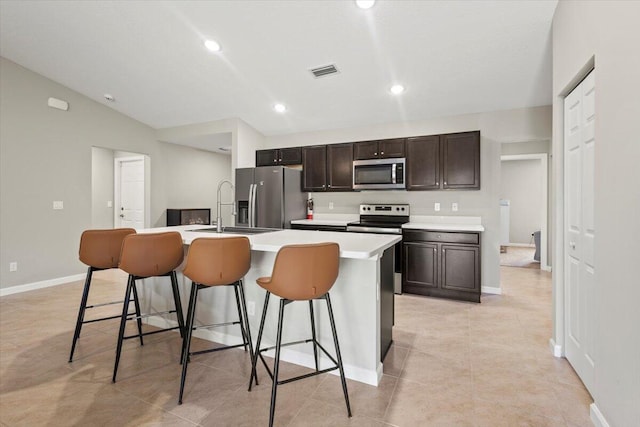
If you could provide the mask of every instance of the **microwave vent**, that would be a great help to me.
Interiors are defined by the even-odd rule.
[[[315,78],[319,78],[338,73],[339,72],[335,65],[334,64],[330,64],[325,66],[314,68],[310,70],[311,72],[315,77]]]

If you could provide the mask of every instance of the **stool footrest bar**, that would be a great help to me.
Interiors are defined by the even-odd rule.
[[[138,338],[136,337],[151,335],[159,333],[173,330],[181,328],[178,326],[170,328],[162,329],[154,331],[147,332],[140,334],[132,335],[128,336],[124,336],[123,339],[125,339]]]
[[[280,385],[307,378],[325,373],[338,369],[337,365],[330,368],[325,369],[310,373],[298,376],[280,381],[277,382],[278,385]]]
[[[169,311],[159,312],[155,313],[143,314],[139,316],[127,317],[126,321],[141,319],[149,317],[162,315],[167,314],[176,313],[176,310],[167,310]]]
[[[88,320],[85,320],[82,322],[83,324],[96,322],[100,321],[113,319],[122,317],[120,316],[122,315],[113,315],[115,316],[111,316],[100,318]],[[136,314],[134,313],[130,313],[130,315]]]
[[[233,345],[215,348],[211,349],[203,350],[192,352],[191,351],[188,356],[201,354],[214,352],[222,350],[240,347],[244,347],[246,343],[242,343],[242,344]]]
[[[104,306],[117,304],[121,304],[125,301],[121,300],[119,301],[117,301],[102,303],[90,305],[85,306],[86,309],[93,308],[101,307]]]
[[[235,321],[231,322],[227,322],[215,324],[194,326],[192,329],[193,330],[207,328],[219,327],[224,326],[235,325],[240,324],[240,321]]]

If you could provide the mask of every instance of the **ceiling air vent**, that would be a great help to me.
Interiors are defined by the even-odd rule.
[[[329,65],[315,68],[310,70],[315,77],[318,78],[324,77],[329,75],[338,73],[338,71],[334,64]]]

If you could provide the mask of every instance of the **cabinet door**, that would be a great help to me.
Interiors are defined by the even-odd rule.
[[[291,148],[280,148],[279,153],[278,164],[283,165],[297,165],[302,164],[302,151],[300,147],[293,147]]]
[[[433,190],[440,189],[440,141],[439,136],[428,136],[409,138],[406,140],[407,169],[406,190]]]
[[[303,147],[302,150],[303,176],[303,191],[316,192],[326,190],[326,146],[317,146]]]
[[[358,142],[353,144],[353,152],[354,150],[353,158],[356,160],[360,160],[373,159],[378,158],[379,153],[378,150],[378,141],[365,141],[363,142]]]
[[[400,158],[405,157],[405,141],[404,137],[399,139],[395,139],[385,140],[379,141],[379,158]]]
[[[420,289],[434,288],[438,288],[438,244],[424,243],[404,243],[404,258],[403,291],[414,293],[422,293]]]
[[[256,167],[265,166],[272,166],[277,165],[278,159],[278,149],[271,149],[267,150],[256,150]]]
[[[348,191],[352,190],[353,178],[353,146],[350,142],[345,144],[335,144],[327,145],[327,191]]]
[[[442,189],[480,189],[480,131],[441,135],[442,165],[443,178]]]
[[[441,287],[444,289],[460,291],[466,291],[479,293],[480,289],[480,270],[479,247],[475,246],[460,246],[441,244]]]

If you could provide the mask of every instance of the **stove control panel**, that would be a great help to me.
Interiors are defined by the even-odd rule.
[[[360,204],[360,215],[373,215],[396,216],[410,216],[410,210],[408,204]]]

